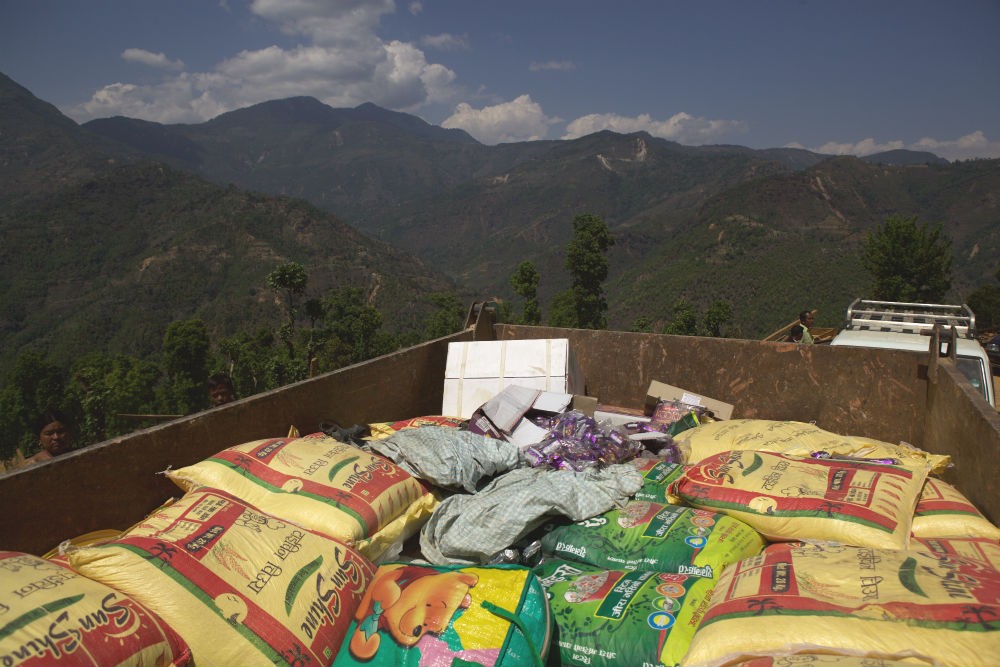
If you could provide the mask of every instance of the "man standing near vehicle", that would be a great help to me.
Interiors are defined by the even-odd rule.
[[[813,311],[805,310],[799,314],[799,326],[801,326],[802,332],[801,337],[797,342],[804,344],[812,344],[815,342],[810,330],[812,326],[814,319]]]

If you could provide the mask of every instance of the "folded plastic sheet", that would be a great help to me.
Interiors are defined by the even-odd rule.
[[[535,468],[519,468],[498,477],[480,491],[472,495],[458,494],[447,498],[439,505],[421,530],[420,545],[424,558],[434,564],[467,564],[486,563],[496,554],[544,523],[548,517],[563,515],[577,522],[601,514],[615,507],[621,507],[642,487],[643,477],[633,464],[615,464],[602,469],[591,469],[581,472]]]
[[[438,486],[451,489],[463,489],[470,493],[475,492],[480,481],[516,468],[522,463],[519,448],[512,443],[457,429],[444,427],[427,426],[420,428],[400,431],[383,440],[371,441],[369,445],[371,449],[388,458],[412,475]]]

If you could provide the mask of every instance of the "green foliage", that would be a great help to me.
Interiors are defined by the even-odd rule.
[[[299,313],[298,302],[304,294],[308,281],[308,275],[304,267],[296,262],[288,262],[278,266],[267,276],[265,281],[268,287],[275,291],[281,298],[285,313],[285,321],[278,331],[278,337],[286,345],[288,360],[294,360],[296,354],[294,342],[296,321]]]
[[[603,329],[607,327],[607,302],[603,284],[608,279],[609,265],[605,254],[614,243],[614,239],[606,223],[599,217],[589,214],[580,214],[573,219],[573,236],[567,247],[566,254],[565,267],[570,274],[572,283],[571,292],[577,321],[579,328],[596,329]]]
[[[951,242],[944,234],[940,223],[932,225],[918,225],[916,217],[891,216],[879,227],[871,231],[866,237],[862,250],[862,263],[873,277],[872,298],[893,301],[918,302],[940,302],[951,287],[951,267],[952,263]]]
[[[986,330],[1000,328],[1000,286],[994,284],[981,286],[968,295],[966,302],[975,314],[977,327]],[[995,280],[1000,281],[1000,268],[995,275]]]
[[[275,353],[275,338],[273,332],[262,327],[253,332],[243,331],[225,338],[218,344],[218,351],[224,358],[223,369],[231,378],[238,397],[245,397],[278,386],[272,374],[273,367],[270,361]]]
[[[566,290],[555,295],[549,305],[549,325],[555,327],[579,328],[580,324],[576,307],[573,290]]]
[[[34,432],[35,419],[48,409],[60,409],[75,417],[65,404],[64,395],[66,381],[64,371],[37,351],[26,351],[18,356],[0,392],[0,459],[10,459],[18,449],[27,457],[39,450],[37,436]]]
[[[210,343],[207,329],[203,321],[196,318],[171,323],[167,328],[164,337],[161,356],[166,381],[160,388],[159,400],[164,408],[177,413],[184,414],[204,408],[207,404],[206,381],[210,373]]]
[[[383,331],[383,316],[378,310],[366,302],[364,292],[361,288],[349,287],[342,287],[326,297],[323,302],[325,315],[324,324],[328,339],[322,359],[324,370],[332,370],[393,351],[397,346],[395,337]]]
[[[719,300],[715,300],[709,307],[704,317],[702,329],[704,335],[712,337],[724,337],[724,326],[731,321],[733,316],[733,311],[732,307],[729,303]]]
[[[461,330],[464,322],[466,308],[457,295],[450,293],[435,293],[428,297],[431,303],[435,305],[437,309],[429,315],[425,321],[423,333],[426,339],[433,339],[449,335]]]
[[[699,318],[696,306],[682,297],[674,303],[672,319],[663,330],[663,334],[717,337],[725,337],[725,326],[731,321],[733,312],[732,307],[729,303],[721,300],[716,300],[712,302],[699,323]]]
[[[653,333],[653,321],[651,317],[643,315],[636,318],[633,322],[629,330],[636,333]]]
[[[527,325],[540,325],[542,315],[538,297],[537,290],[540,280],[540,275],[532,262],[525,260],[519,264],[510,278],[510,284],[515,294],[523,298],[524,302],[519,320],[519,323]]]
[[[663,330],[663,334],[680,335],[688,335],[692,336],[698,334],[697,316],[694,305],[682,297],[673,305],[673,316],[670,322]]]
[[[78,427],[79,444],[89,444],[107,439],[147,425],[154,425],[156,421],[139,421],[122,415],[161,414],[156,389],[163,376],[158,365],[149,360],[141,360],[125,355],[110,356],[99,353],[93,353],[75,363],[71,375],[72,379],[67,394],[68,401],[79,408],[81,418]]]

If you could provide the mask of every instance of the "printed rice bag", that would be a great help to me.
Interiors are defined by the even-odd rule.
[[[368,665],[375,667],[458,665],[466,667],[512,667],[544,664],[552,631],[550,614],[544,590],[529,569],[510,565],[482,566],[438,566],[393,563],[380,566],[354,614],[347,638],[333,665],[337,667]]]
[[[737,419],[706,423],[678,434],[674,442],[687,456],[686,463],[694,463],[728,450],[750,450],[776,452],[799,457],[809,457],[815,453],[824,452],[831,457],[846,457],[876,459],[895,459],[899,464],[915,467],[930,465],[932,472],[940,472],[950,464],[950,456],[929,453],[906,443],[893,444],[861,436],[848,436],[832,433],[810,423],[756,419]]]
[[[983,564],[956,556],[944,560],[923,552],[817,544],[785,543],[770,545],[762,553],[725,569],[684,662],[685,667],[717,667],[755,656],[777,656],[795,653],[825,653],[887,659],[916,659],[944,667],[985,667],[996,665],[1000,636],[1000,577],[984,574]]]
[[[321,432],[297,438],[278,438],[254,441],[228,448],[194,465],[167,471],[166,475],[185,491],[203,487],[219,489],[246,501],[265,512],[320,532],[356,547],[369,559],[377,560],[391,548],[417,532],[439,501],[426,485],[386,458],[338,441]]]
[[[915,508],[911,531],[915,537],[962,538],[981,537],[1000,542],[1000,529],[983,516],[975,506],[955,487],[939,479],[929,477],[926,481]]]
[[[363,439],[370,440],[378,440],[386,438],[399,431],[427,426],[435,426],[453,428],[462,428],[469,420],[456,417],[430,415],[392,422],[384,422],[372,423],[368,425],[370,435]]]
[[[191,652],[187,645],[162,619],[131,597],[79,574],[59,563],[21,552],[0,551],[0,665],[28,667],[140,667],[147,664],[165,667],[182,667],[191,663]]]
[[[725,513],[750,525],[770,541],[817,540],[871,547],[905,549],[908,543],[914,507],[927,474],[927,468],[913,469],[901,466],[793,457],[781,454],[748,450],[720,452],[687,469],[667,490],[694,507]]]
[[[67,554],[71,566],[79,572],[129,595],[163,618],[190,645],[193,659],[199,665],[262,667],[330,664],[345,638],[351,618],[375,570],[374,565],[350,547],[302,527],[263,513],[235,497],[213,489],[187,492],[181,499],[149,516],[116,540],[72,550]]]
[[[543,537],[541,542],[544,555],[606,568],[679,573],[695,577],[716,578],[725,566],[757,553],[764,547],[765,541],[754,529],[738,520],[719,513],[646,501],[632,500],[620,509],[615,509],[595,517],[555,528]]]
[[[682,504],[680,499],[667,493],[670,483],[677,479],[685,471],[682,464],[667,462],[657,458],[645,457],[638,457],[631,461],[643,476],[642,488],[634,495],[634,499],[654,502],[674,504]]]
[[[641,571],[609,570],[588,565],[554,559],[545,561],[534,570],[548,591],[550,604],[557,629],[557,645],[551,648],[559,651],[560,666],[607,667],[653,665],[679,667],[711,597],[715,580],[672,573]]]
[[[931,667],[932,663],[917,659],[905,659],[895,660],[870,657],[850,656],[836,656],[827,654],[809,653],[797,653],[792,655],[759,657],[741,661],[729,667],[897,667],[918,666]]]
[[[1000,571],[1000,543],[986,538],[911,538],[910,550],[925,551],[942,560],[958,557],[958,558],[982,563],[987,567],[986,576],[990,576],[990,570]]]

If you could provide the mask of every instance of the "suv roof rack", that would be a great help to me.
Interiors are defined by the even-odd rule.
[[[953,325],[958,336],[964,338],[975,338],[975,315],[967,304],[957,305],[884,301],[857,299],[847,308],[847,317],[844,328],[849,329],[907,333],[929,333],[937,323],[949,330]]]

